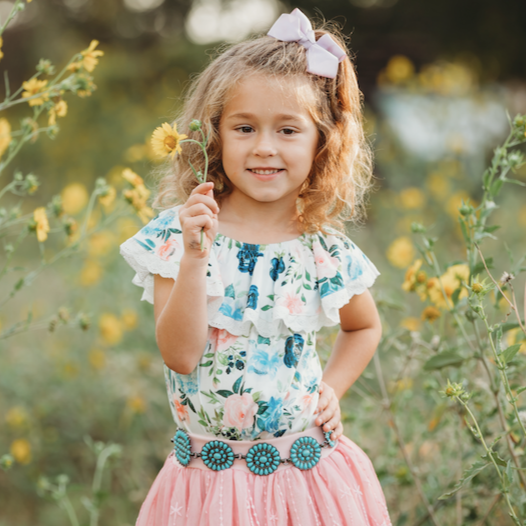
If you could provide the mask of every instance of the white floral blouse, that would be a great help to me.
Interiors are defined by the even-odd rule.
[[[242,243],[219,233],[214,241],[208,264],[207,283],[209,333],[207,343],[197,368],[190,375],[181,375],[164,366],[169,400],[176,425],[192,433],[238,440],[258,440],[298,432],[314,426],[315,414],[322,371],[315,347],[317,331],[324,326],[333,326],[339,323],[339,311],[353,295],[362,293],[372,285],[379,273],[375,266],[349,238],[327,227],[328,234],[304,234],[293,240],[263,245]],[[132,282],[144,288],[142,299],[153,304],[154,274],[176,279],[184,247],[178,215],[179,205],[161,212],[139,231],[120,246],[120,252],[136,273]]]

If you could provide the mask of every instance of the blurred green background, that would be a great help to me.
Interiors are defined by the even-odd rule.
[[[371,197],[367,225],[348,232],[382,272],[373,290],[384,321],[384,337],[379,354],[403,441],[402,448],[382,407],[378,365],[371,364],[343,402],[346,434],[370,455],[383,485],[394,525],[432,524],[406,459],[416,468],[423,489],[442,525],[511,524],[501,500],[491,506],[497,482],[488,474],[456,500],[437,501],[478,453],[478,444],[437,392],[450,372],[422,370],[423,363],[431,356],[433,337],[451,335],[445,311],[436,322],[423,315],[423,302],[400,289],[405,273],[418,254],[410,223],[421,222],[438,239],[436,250],[442,264],[465,261],[465,249],[457,218],[462,199],[478,205],[482,195],[481,177],[493,150],[508,134],[507,114],[526,113],[526,4],[522,1],[383,0],[299,1],[292,4],[270,0],[32,0],[3,33],[1,66],[14,90],[31,77],[40,58],[47,58],[60,69],[95,38],[103,53],[93,73],[96,90],[88,97],[67,96],[68,114],[56,120],[61,129],[54,140],[44,134],[27,145],[2,174],[2,189],[17,171],[36,174],[41,184],[38,191],[22,198],[6,192],[0,204],[6,211],[18,206],[25,215],[60,194],[68,213],[80,222],[97,177],[123,189],[122,170],[129,166],[153,189],[150,174],[157,164],[147,142],[156,126],[171,120],[189,80],[205,66],[220,46],[266,30],[280,14],[298,7],[311,17],[337,21],[350,39],[365,105],[367,131],[375,149],[377,190]],[[0,335],[32,313],[37,325],[0,341],[0,454],[11,452],[16,461],[8,472],[0,471],[0,526],[70,525],[67,514],[46,492],[38,496],[39,478],[67,474],[71,480],[68,495],[83,524],[87,523],[81,497],[89,493],[96,458],[82,438],[121,444],[124,452],[104,475],[100,525],[133,525],[141,503],[169,451],[173,430],[154,333],[153,307],[139,300],[141,291],[130,283],[133,275],[118,253],[118,245],[143,225],[129,206],[117,218],[81,245],[79,253],[55,263],[0,308]],[[504,189],[491,222],[501,225],[498,235],[484,246],[499,276],[526,252],[526,193],[520,186]],[[34,237],[20,247],[0,285],[3,299],[19,277],[37,265],[42,248]],[[44,255],[50,256],[65,244],[66,235],[57,226],[45,244]],[[14,130],[29,112],[25,102],[2,112]],[[317,346],[325,360],[337,331],[323,329]],[[494,319],[506,318],[506,306],[499,295],[491,297]],[[81,314],[81,323],[61,323],[60,307]],[[0,1],[0,20],[3,24],[14,2]],[[3,247],[16,238],[16,231],[0,230]],[[477,387],[475,367],[471,362],[464,372]],[[104,209],[95,209],[91,225],[105,217]],[[487,412],[487,432],[492,435],[494,413]],[[524,277],[517,288],[519,306],[524,298]],[[516,333],[509,333],[509,342],[522,341]],[[526,182],[524,167],[515,176]],[[483,395],[476,406],[484,413]],[[430,346],[414,344],[420,338]]]

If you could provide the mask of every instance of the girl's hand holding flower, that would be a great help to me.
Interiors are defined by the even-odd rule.
[[[195,259],[207,259],[218,231],[218,218],[219,208],[217,203],[213,197],[213,182],[207,182],[199,185],[194,189],[186,202],[181,208],[179,214],[180,222],[182,227],[185,255]],[[201,251],[201,234],[202,228],[204,231],[204,246],[205,250]]]
[[[343,433],[343,426],[341,422],[341,414],[339,400],[334,391],[334,389],[324,382],[322,381],[319,389],[320,395],[316,412],[320,414],[316,419],[316,425],[320,426],[323,424],[322,431],[333,431],[330,436],[331,440],[337,440]]]

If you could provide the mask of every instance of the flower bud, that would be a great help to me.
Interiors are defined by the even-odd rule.
[[[192,131],[199,131],[201,127],[201,123],[199,120],[195,119],[191,121],[189,125],[189,129]]]
[[[474,292],[478,294],[483,290],[483,287],[481,283],[475,282],[472,286],[473,293]]]

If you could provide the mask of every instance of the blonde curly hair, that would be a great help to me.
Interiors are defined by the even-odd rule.
[[[362,109],[363,99],[358,85],[354,67],[349,56],[340,62],[336,78],[332,79],[308,73],[305,48],[297,42],[284,42],[269,36],[263,36],[225,48],[192,82],[185,98],[183,107],[175,119],[179,130],[200,141],[199,132],[188,131],[191,120],[198,119],[209,134],[207,150],[209,157],[208,180],[214,182],[214,196],[220,206],[223,198],[232,192],[233,187],[223,169],[219,125],[223,109],[233,87],[250,74],[266,74],[283,81],[307,81],[315,96],[304,100],[319,132],[318,149],[309,175],[300,191],[297,204],[300,233],[314,233],[330,226],[344,233],[344,220],[359,224],[365,219],[366,196],[373,185],[371,149],[364,133]],[[204,158],[199,147],[192,143],[183,143],[181,154],[153,170],[157,179],[156,196],[151,207],[165,209],[186,201],[195,187],[199,184],[189,165],[189,161],[198,169],[204,170]],[[316,40],[328,33],[345,50],[346,46],[340,32],[326,24],[315,31]]]

